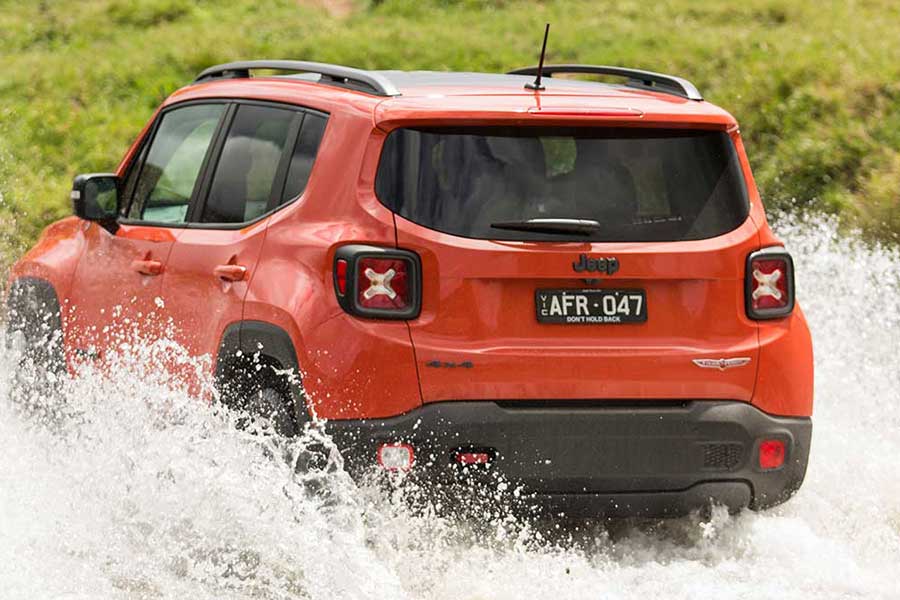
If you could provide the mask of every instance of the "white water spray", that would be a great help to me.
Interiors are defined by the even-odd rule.
[[[324,598],[420,598],[424,599],[565,598],[900,598],[900,397],[900,255],[894,250],[866,246],[853,237],[841,237],[830,220],[784,221],[779,228],[796,260],[798,295],[812,328],[816,361],[816,403],[811,460],[804,488],[788,504],[763,514],[745,513],[733,518],[718,510],[709,521],[689,517],[660,524],[623,522],[579,532],[570,539],[501,520],[479,528],[468,528],[427,513],[410,514],[405,505],[353,484],[339,469],[308,477],[296,475],[289,462],[267,457],[301,452],[303,439],[282,446],[234,428],[231,418],[172,390],[142,368],[160,348],[142,348],[109,379],[92,373],[62,384],[58,400],[46,402],[65,409],[51,419],[15,411],[7,395],[15,364],[10,356],[0,360],[0,598],[13,600],[112,598],[135,599]]]

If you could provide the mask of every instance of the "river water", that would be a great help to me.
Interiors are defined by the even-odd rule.
[[[235,429],[227,416],[216,414],[202,403],[170,390],[145,366],[179,352],[165,344],[133,350],[111,379],[90,373],[58,383],[59,393],[27,413],[13,408],[7,393],[18,366],[12,356],[0,357],[0,599],[311,598],[445,599],[534,598],[900,598],[900,262],[898,251],[864,245],[851,235],[840,235],[829,220],[780,220],[779,231],[795,257],[799,299],[811,323],[816,357],[816,401],[812,454],[806,482],[794,500],[768,513],[728,516],[724,511],[666,522],[620,522],[563,533],[502,518],[472,526],[447,520],[429,512],[409,512],[406,503],[351,483],[336,464],[317,475],[297,475],[287,461],[270,459],[272,454],[296,455],[308,440],[280,445]]]

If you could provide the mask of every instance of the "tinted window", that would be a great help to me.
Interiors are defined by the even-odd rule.
[[[282,201],[286,202],[300,196],[304,190],[309,178],[325,128],[327,120],[324,116],[312,113],[307,113],[304,119],[301,131],[292,155]]]
[[[225,141],[212,181],[209,193],[200,220],[207,223],[237,223],[251,221],[267,212],[273,195],[273,191],[291,125],[294,118],[301,118],[302,114],[293,110],[242,104],[238,109]]]
[[[405,218],[430,228],[460,236],[489,239],[530,240],[588,239],[595,241],[670,241],[713,237],[734,229],[746,219],[750,208],[736,150],[725,132],[678,130],[594,128],[522,128],[401,129],[390,133],[383,150],[375,188],[382,202]],[[567,234],[497,229],[492,224],[525,222],[530,219],[586,219],[600,223],[593,231]]]
[[[145,160],[149,145],[145,143],[138,154],[134,159],[128,170],[123,191],[123,201],[120,207],[120,215],[123,217],[128,217],[130,207],[128,200],[133,197],[139,174],[141,170],[141,166]]]
[[[143,164],[139,167],[133,187],[134,193],[128,214],[129,218],[168,223],[184,223],[197,178],[218,123],[226,107],[220,104],[190,106],[166,112],[162,117]]]

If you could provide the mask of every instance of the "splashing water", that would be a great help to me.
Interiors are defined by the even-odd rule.
[[[64,413],[48,420],[14,410],[7,393],[17,363],[9,356],[0,357],[0,593],[3,599],[304,598],[666,598],[795,598],[900,598],[897,566],[900,562],[900,389],[900,253],[866,245],[853,236],[840,236],[832,221],[782,219],[779,228],[796,260],[799,295],[813,332],[817,371],[813,447],[806,483],[794,500],[768,513],[731,516],[716,510],[708,521],[695,517],[659,523],[620,522],[556,536],[501,519],[476,529],[438,517],[428,511],[411,513],[403,502],[352,483],[339,468],[299,476],[288,461],[272,460],[271,455],[295,456],[309,440],[278,442],[235,429],[232,418],[171,389],[140,366],[153,363],[154,352],[177,352],[164,344],[124,358],[112,379],[88,372],[62,383],[54,405]]]

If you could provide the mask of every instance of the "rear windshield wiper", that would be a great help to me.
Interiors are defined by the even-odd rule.
[[[491,227],[497,229],[533,232],[567,234],[573,235],[594,233],[600,230],[602,226],[598,221],[585,219],[549,218],[535,218],[522,221],[492,223]]]

